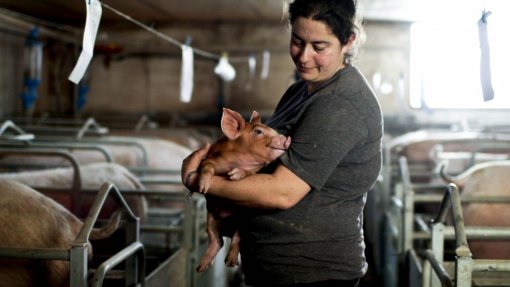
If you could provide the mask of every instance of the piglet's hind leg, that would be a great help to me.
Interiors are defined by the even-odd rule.
[[[232,237],[232,238],[227,256],[225,260],[225,264],[230,267],[238,266],[239,264],[238,257],[240,250],[240,236],[238,231],[236,231]]]
[[[207,232],[209,240],[209,244],[196,269],[197,272],[202,272],[208,269],[211,264],[212,264],[215,257],[223,245],[223,240],[220,234],[220,221],[215,218],[209,211],[207,214]]]

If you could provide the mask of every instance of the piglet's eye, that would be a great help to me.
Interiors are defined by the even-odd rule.
[[[255,129],[254,130],[255,135],[259,135],[263,134],[263,131],[260,129],[257,128]]]

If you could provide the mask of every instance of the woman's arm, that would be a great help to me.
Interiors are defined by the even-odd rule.
[[[279,209],[286,209],[292,207],[304,197],[311,189],[309,185],[289,170],[284,165],[280,164],[272,174],[258,174],[252,175],[237,181],[232,181],[223,177],[214,176],[212,186],[208,193],[220,197],[226,198],[239,205],[256,208]]]
[[[274,209],[286,209],[292,207],[298,202],[311,190],[310,186],[282,164],[280,164],[272,174],[258,174],[252,175],[237,181],[234,181],[218,176],[213,177],[212,185],[208,192],[208,194],[228,199],[237,204],[248,207]],[[181,176],[184,184],[191,190],[196,190],[198,176],[195,172],[198,168],[200,162],[207,153],[210,145],[207,145],[193,153],[183,161]]]

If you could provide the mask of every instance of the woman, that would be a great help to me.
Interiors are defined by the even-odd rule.
[[[292,144],[286,153],[264,172],[235,181],[215,176],[208,194],[224,198],[242,207],[241,242],[241,257],[246,283],[253,286],[358,286],[360,278],[366,273],[367,267],[363,234],[363,210],[368,192],[375,182],[381,167],[382,115],[377,99],[359,70],[351,64],[356,39],[361,30],[357,23],[355,0],[296,0],[289,4],[288,15],[291,28],[290,53],[300,79],[286,91],[276,108],[274,114],[267,124],[292,138]],[[197,178],[194,171],[207,151],[207,146],[195,152],[183,162],[182,173],[183,181],[190,190],[195,189]]]

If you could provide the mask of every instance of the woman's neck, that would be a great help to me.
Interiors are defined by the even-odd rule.
[[[344,69],[347,65],[348,64],[342,64],[336,71],[335,73],[334,73],[328,78],[322,81],[318,82],[307,82],[307,87],[308,95],[310,95],[332,79],[335,75],[337,75],[340,70]]]

